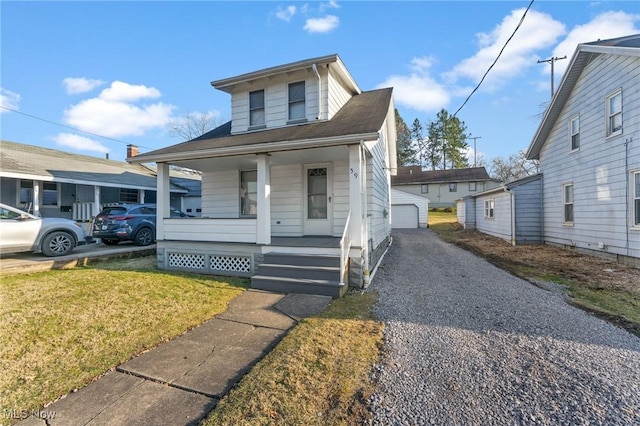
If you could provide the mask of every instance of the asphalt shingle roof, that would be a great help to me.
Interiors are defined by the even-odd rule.
[[[396,176],[392,176],[392,185],[397,185],[419,183],[450,182],[473,181],[492,180],[484,167],[479,167],[471,168],[428,171],[423,171],[420,166],[404,166],[398,168]]]

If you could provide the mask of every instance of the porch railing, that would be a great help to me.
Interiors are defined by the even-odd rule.
[[[345,225],[342,237],[340,241],[341,256],[340,259],[340,276],[341,282],[340,284],[344,285],[348,283],[348,278],[346,275],[348,274],[348,270],[349,254],[351,246],[351,238],[349,229],[350,221],[350,217],[351,213],[349,211]]]

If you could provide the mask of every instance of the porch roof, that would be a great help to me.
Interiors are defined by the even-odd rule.
[[[392,87],[364,92],[354,96],[341,108],[331,120],[314,122],[297,125],[237,134],[230,134],[231,126],[227,123],[195,139],[185,142],[128,158],[127,161],[136,163],[151,162],[165,162],[179,160],[216,157],[240,154],[272,152],[324,146],[353,144],[365,139],[377,138],[378,134],[384,123],[391,101]]]

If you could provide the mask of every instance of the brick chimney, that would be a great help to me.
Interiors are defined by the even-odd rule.
[[[132,144],[128,144],[127,147],[127,158],[137,156],[139,152],[139,150],[138,146]]]

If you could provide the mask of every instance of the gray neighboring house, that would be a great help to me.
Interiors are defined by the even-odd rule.
[[[542,243],[542,174],[536,174],[508,183],[504,185],[478,194],[465,197],[457,202],[457,212],[458,222],[462,224],[465,229],[476,229],[484,233],[506,240],[514,245]]]
[[[42,217],[60,217],[88,223],[101,209],[103,204],[118,202],[156,202],[156,174],[154,170],[142,165],[77,154],[46,148],[2,140],[0,144],[0,199],[2,203],[20,208]],[[177,208],[182,208],[182,199],[190,194],[189,188],[171,183],[171,205]],[[127,156],[138,151],[135,146],[127,146]],[[192,185],[199,186],[198,176],[193,176]],[[199,189],[192,192],[199,193]]]
[[[400,166],[397,171],[397,175],[392,177],[391,186],[395,189],[408,193],[428,198],[430,208],[438,208],[455,207],[458,199],[500,186],[500,181],[491,178],[484,167],[442,170],[422,170],[421,166]]]
[[[600,254],[640,265],[640,33],[629,36],[578,45],[556,93],[539,126],[528,150],[527,159],[539,159],[543,176],[544,243]]]

